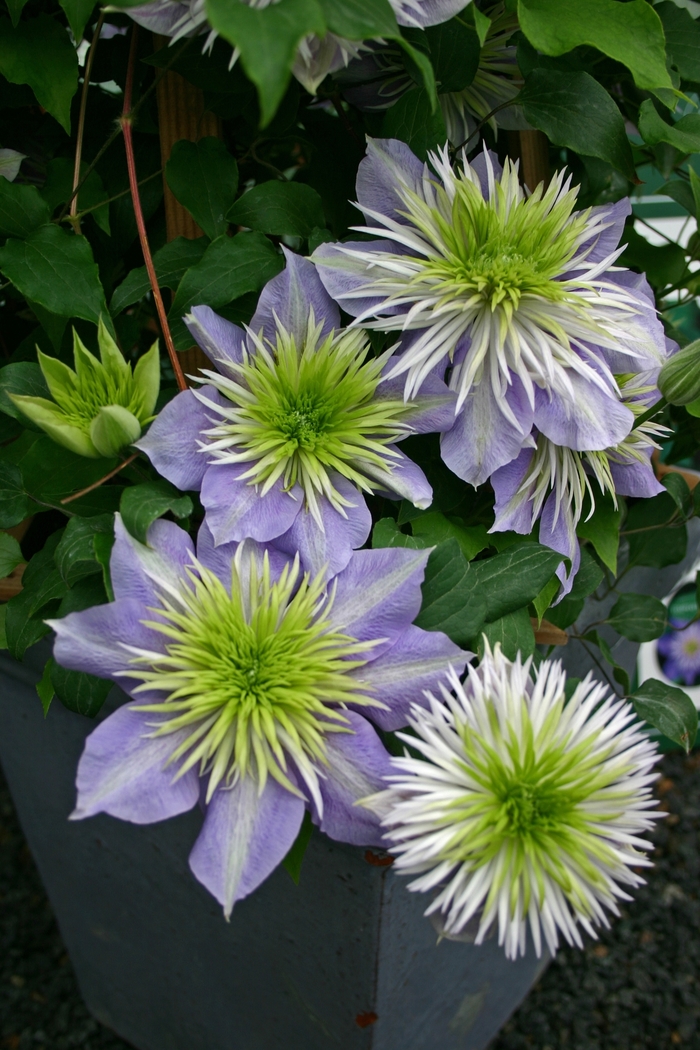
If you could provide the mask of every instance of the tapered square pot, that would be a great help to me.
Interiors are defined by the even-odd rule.
[[[278,869],[252,896],[238,903],[228,924],[217,902],[195,881],[186,863],[203,817],[195,811],[153,826],[134,826],[103,815],[76,823],[67,821],[75,801],[75,772],[85,737],[96,724],[54,703],[45,719],[34,687],[49,648],[38,645],[21,665],[6,657],[0,658],[0,758],[24,830],[55,911],[86,1002],[94,1016],[141,1050],[472,1050],[484,1048],[525,995],[544,965],[530,951],[523,961],[509,962],[493,938],[482,946],[438,940],[430,922],[422,916],[427,898],[409,892],[379,852],[340,845],[314,830],[297,887],[284,869]],[[114,689],[102,717],[125,698]]]

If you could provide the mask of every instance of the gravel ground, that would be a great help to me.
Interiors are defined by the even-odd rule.
[[[611,931],[581,951],[562,951],[489,1050],[648,1050],[700,1049],[700,900],[697,895],[700,863],[700,753],[688,759],[676,754],[664,757],[659,792],[670,817],[656,831],[655,865],[648,886],[638,892],[635,904],[627,906]],[[0,1049],[5,1050],[70,1050],[128,1050],[128,1045],[92,1019],[81,1001],[75,978],[33,862],[18,825],[8,791],[0,777]]]

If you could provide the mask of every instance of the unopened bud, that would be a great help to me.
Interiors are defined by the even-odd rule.
[[[658,387],[667,402],[676,405],[686,405],[700,398],[700,340],[695,340],[668,359],[661,368],[658,379]]]

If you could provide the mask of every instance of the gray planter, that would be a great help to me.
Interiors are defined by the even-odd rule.
[[[427,900],[413,893],[371,852],[340,845],[315,832],[304,861],[299,887],[279,868],[254,895],[238,904],[228,925],[219,907],[188,871],[187,858],[202,817],[195,811],[157,825],[139,827],[101,816],[72,824],[66,819],[74,804],[74,776],[83,741],[95,724],[54,702],[45,721],[34,686],[49,649],[42,645],[28,654],[24,665],[0,657],[0,758],[31,849],[47,889],[88,1006],[96,1018],[142,1050],[446,1050],[482,1050],[531,988],[545,964],[531,953],[516,963],[507,961],[494,938],[481,947],[445,941],[436,946],[436,933],[422,914]],[[116,689],[105,714],[120,700]]]

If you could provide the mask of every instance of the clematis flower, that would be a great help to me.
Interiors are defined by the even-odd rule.
[[[185,37],[207,33],[203,51],[211,49],[218,33],[207,21],[206,0],[154,0],[145,4],[130,8],[126,11],[135,21],[156,33],[170,37],[172,42]],[[359,56],[363,49],[363,42],[350,40],[329,32],[322,37],[313,34],[305,36],[300,42],[293,68],[294,75],[311,94],[315,94],[318,87],[326,76],[348,64],[350,60]],[[465,0],[389,0],[399,25],[420,29],[446,21],[466,6]],[[258,9],[266,8],[278,0],[231,0]],[[237,61],[239,53],[237,47],[232,53],[231,66]]]
[[[433,494],[423,472],[398,450],[395,443],[410,434],[443,429],[452,425],[454,397],[439,379],[430,380],[423,395],[407,406],[400,383],[382,380],[393,359],[369,357],[365,333],[340,331],[339,311],[324,289],[312,264],[287,251],[287,268],[263,289],[257,310],[246,333],[205,307],[196,307],[187,320],[189,330],[219,371],[205,370],[200,391],[184,391],[166,406],[137,447],[146,452],[159,472],[183,490],[198,488],[216,544],[250,538],[301,554],[304,566],[318,572],[326,564],[332,575],[346,565],[354,548],[361,547],[370,532],[371,518],[362,493],[377,491],[427,507]]]
[[[37,350],[39,365],[53,400],[33,396],[9,394],[14,404],[57,443],[80,455],[92,458],[115,456],[140,436],[144,425],[152,420],[160,385],[160,361],[157,341],[138,361],[132,370],[100,318],[98,329],[99,360],[87,350],[75,331],[73,343],[75,371],[57,359]]]
[[[517,46],[509,43],[518,28],[517,15],[506,13],[502,4],[498,4],[488,12],[491,22],[479,56],[478,66],[471,84],[459,92],[442,91],[439,95],[439,102],[449,141],[456,146],[461,146],[475,134],[479,123],[486,120],[497,138],[499,127],[512,130],[529,128],[521,107],[506,105],[518,95],[522,82],[516,59]],[[361,54],[335,73],[334,77],[347,101],[363,111],[371,112],[386,110],[395,104],[407,91],[415,89],[416,85],[403,60],[402,52],[398,45],[389,42],[385,44],[370,43]]]
[[[536,521],[540,521],[539,540],[569,558],[572,564],[569,575],[562,567],[559,573],[565,586],[560,596],[568,592],[580,563],[580,550],[576,534],[587,494],[589,501],[589,517],[595,512],[597,494],[610,494],[617,508],[617,495],[648,498],[666,491],[655,476],[651,461],[652,450],[660,447],[657,439],[667,436],[668,428],[650,419],[636,427],[618,444],[606,450],[581,452],[555,444],[542,434],[534,432],[519,455],[510,463],[494,472],[490,479],[496,496],[494,532],[511,530],[526,535],[531,533]],[[638,418],[659,399],[660,395],[651,374],[620,378],[622,403]]]
[[[656,644],[663,672],[668,679],[690,686],[696,686],[700,678],[700,623],[694,622],[687,624],[677,621],[671,620],[672,629],[659,638]]]
[[[632,428],[633,413],[621,403],[615,374],[659,368],[668,351],[646,280],[612,266],[621,250],[617,246],[630,205],[626,202],[575,212],[576,192],[562,171],[528,196],[518,183],[518,168],[508,160],[503,171],[487,152],[453,172],[446,149],[429,157],[432,170],[398,140],[369,140],[367,157],[360,164],[357,183],[358,203],[371,225],[357,228],[381,239],[320,246],[313,256],[328,292],[365,328],[401,333],[397,362],[388,377],[405,376],[405,397],[415,396],[429,375],[450,370],[449,385],[458,394],[458,419],[442,440],[442,459],[462,479],[477,486],[517,455],[533,427],[556,444],[579,450],[604,450],[623,440]]]
[[[619,915],[617,901],[631,899],[622,887],[643,884],[638,868],[651,865],[644,852],[653,846],[639,835],[649,830],[660,813],[651,811],[656,748],[640,729],[631,705],[611,696],[588,676],[565,701],[566,677],[559,663],[543,662],[530,678],[531,662],[507,661],[497,645],[493,653],[487,648],[479,668],[471,667],[464,687],[454,673],[449,674],[449,689],[441,683],[441,700],[431,696],[429,709],[415,707],[408,722],[414,734],[403,737],[421,757],[392,758],[391,786],[364,803],[383,813],[388,847],[396,856],[395,872],[419,876],[408,886],[410,890],[435,894],[425,914],[435,916],[444,935],[457,938],[473,931],[475,944],[481,944],[495,923],[509,959],[525,953],[528,923],[538,957],[544,940],[554,954],[561,934],[568,943],[583,947],[579,926],[595,938],[595,926],[609,926],[606,910]]]
[[[389,757],[369,719],[385,730],[405,724],[408,708],[451,662],[462,669],[468,656],[440,632],[426,632],[411,624],[421,605],[421,584],[428,552],[391,549],[358,552],[332,583],[300,573],[298,560],[249,542],[215,548],[206,524],[200,529],[196,557],[190,536],[173,523],[158,520],[149,530],[147,547],[129,536],[117,515],[116,538],[110,565],[115,601],[50,622],[56,632],[55,659],[64,666],[116,681],[132,697],[91,732],[78,767],[76,821],[101,812],[141,825],[156,822],[192,809],[201,797],[205,812],[204,824],[190,856],[191,871],[230,913],[235,902],[251,893],[283,859],[297,837],[306,807],[317,825],[333,839],[374,846],[382,841],[376,818],[354,804],[359,797],[379,788]]]

